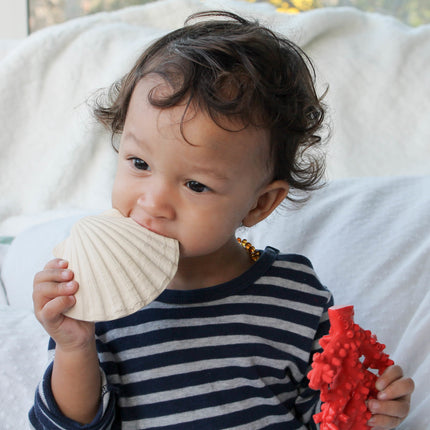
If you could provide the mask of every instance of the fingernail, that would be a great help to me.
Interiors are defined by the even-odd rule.
[[[379,403],[377,401],[371,400],[368,403],[368,408],[371,412],[375,412],[377,411],[379,407]]]
[[[58,263],[60,267],[67,267],[67,261],[65,260],[60,260]]]
[[[71,296],[67,296],[67,299],[69,303],[69,306],[72,307],[75,305],[76,300],[74,296],[72,294]]]
[[[378,391],[382,391],[385,387],[383,383],[381,381],[377,380],[375,384],[375,387]]]
[[[61,275],[63,279],[67,279],[70,278],[71,273],[70,270],[64,270]]]
[[[375,423],[375,419],[373,417],[369,419],[367,423],[368,426],[373,427]]]
[[[387,399],[387,394],[383,391],[382,391],[378,393],[377,396],[378,399],[383,400]]]
[[[66,284],[65,285],[65,289],[68,290],[72,290],[74,289],[74,285],[73,281],[71,281]]]

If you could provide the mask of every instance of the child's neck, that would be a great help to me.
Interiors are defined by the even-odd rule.
[[[189,290],[209,287],[229,281],[239,276],[251,267],[253,263],[247,251],[238,244],[234,237],[231,242],[226,245],[212,254],[199,257],[186,257],[180,259],[177,273],[169,285],[167,289],[184,290]]]

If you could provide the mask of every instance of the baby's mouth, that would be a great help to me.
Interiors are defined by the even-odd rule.
[[[160,229],[159,229],[152,227],[151,227],[146,223],[142,221],[136,219],[132,217],[130,217],[131,219],[145,229],[150,231],[155,234],[157,234],[161,236],[170,238],[175,239],[175,238],[167,234]]]

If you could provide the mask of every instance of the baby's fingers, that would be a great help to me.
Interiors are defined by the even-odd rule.
[[[387,415],[374,415],[368,422],[368,426],[369,426],[374,430],[382,430],[395,429],[402,422],[404,418],[385,416]]]
[[[57,331],[63,323],[65,318],[63,314],[76,304],[76,300],[73,294],[78,288],[76,281],[72,281],[66,284],[58,283],[53,283],[39,284],[35,286],[33,295],[35,316],[49,334],[54,338]],[[48,296],[55,296],[52,298],[48,298]],[[36,293],[40,290],[39,294]]]
[[[403,372],[400,366],[390,366],[376,382],[376,387],[379,391],[377,398],[369,401],[368,406],[373,415],[368,424],[375,429],[392,429],[399,425],[406,417],[409,414],[411,395],[414,389],[414,383],[412,379],[403,377]]]
[[[378,379],[376,382],[375,387],[376,385],[377,390],[381,391],[383,390],[393,382],[403,377],[403,371],[401,367],[397,365],[393,365],[389,367],[388,367]]]
[[[75,294],[78,288],[78,285],[76,281],[73,280],[68,282],[49,282],[35,283],[33,291],[33,299],[35,310],[37,310],[45,306],[46,303],[60,296],[69,296]]]
[[[40,322],[44,325],[48,325],[55,326],[61,324],[64,318],[63,313],[73,307],[76,301],[75,297],[72,295],[70,296],[60,296],[55,298],[51,300],[46,303],[41,311],[38,316]]]
[[[398,401],[402,400],[410,402],[411,396],[414,390],[414,381],[410,378],[402,378],[393,382],[383,390],[378,393],[377,398],[379,400],[398,400]]]
[[[52,269],[59,268],[64,269],[68,267],[68,262],[65,260],[57,258],[51,260],[45,265],[44,270],[48,269]]]
[[[48,268],[36,274],[34,279],[33,292],[33,301],[36,309],[43,307],[46,302],[58,296],[74,294],[77,289],[77,283],[73,280],[74,276],[73,272],[68,269],[50,269]]]
[[[409,399],[400,399],[389,401],[369,400],[368,406],[373,415],[368,424],[375,428],[388,429],[392,429],[398,426],[408,415],[410,407]]]
[[[414,390],[414,383],[412,379],[403,377],[403,371],[400,366],[394,365],[387,368],[385,372],[380,376],[376,382],[376,387],[379,391],[378,395],[378,399],[383,400],[391,400],[401,398],[406,396],[410,396]]]
[[[74,305],[75,301],[73,294],[75,294],[78,288],[77,282],[73,279],[74,275],[72,271],[67,268],[68,264],[65,260],[56,259],[51,261],[45,266],[44,270],[36,274],[34,279],[33,296],[34,307],[36,316],[43,325],[54,323],[61,319],[61,314]]]

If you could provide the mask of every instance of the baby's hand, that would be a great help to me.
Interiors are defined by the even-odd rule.
[[[90,342],[94,342],[94,323],[78,321],[62,315],[75,304],[75,299],[74,295],[78,289],[78,284],[74,279],[74,275],[72,271],[67,269],[68,265],[66,261],[59,259],[54,259],[47,263],[43,271],[36,274],[34,279],[33,298],[34,308],[36,317],[43,326],[47,332],[55,341],[58,347],[70,351],[80,349],[88,346]]]
[[[392,429],[399,425],[407,416],[409,412],[411,396],[414,389],[414,381],[410,378],[404,378],[401,366],[394,365],[387,368],[385,372],[380,376],[376,382],[376,387],[379,391],[377,399],[373,399],[368,402],[368,407],[373,415],[367,424],[375,430]]]

